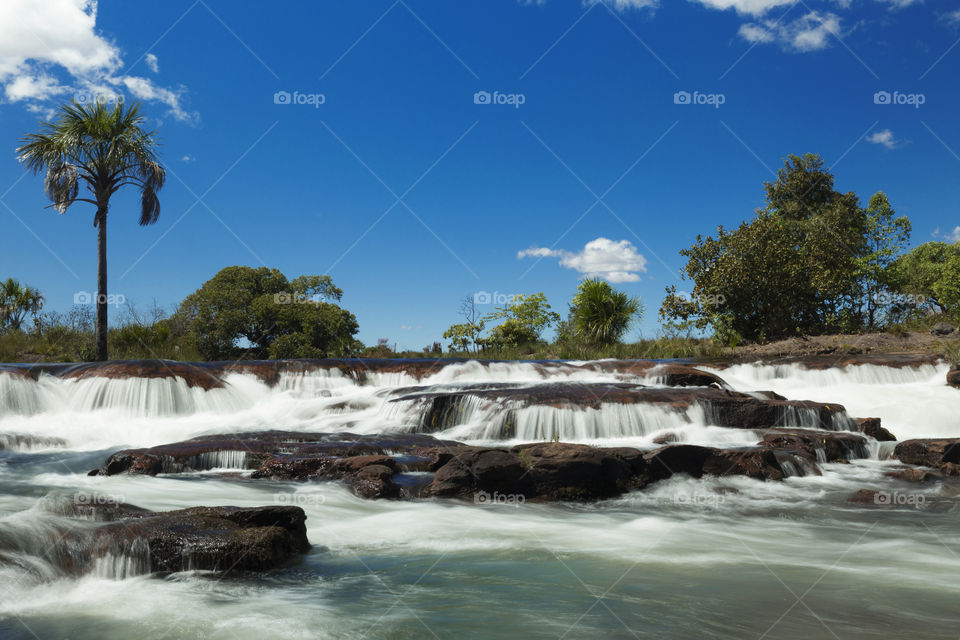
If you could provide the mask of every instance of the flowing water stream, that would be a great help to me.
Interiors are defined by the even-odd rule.
[[[362,383],[337,369],[282,374],[272,387],[249,373],[229,374],[223,387],[206,390],[177,378],[64,378],[41,373],[36,380],[0,373],[0,574],[0,639],[357,638],[953,638],[960,636],[960,535],[957,488],[950,484],[909,484],[883,476],[896,463],[886,458],[889,447],[874,447],[869,458],[824,466],[824,474],[767,482],[742,477],[694,479],[681,475],[619,498],[591,504],[474,504],[451,500],[365,501],[337,482],[300,483],[256,480],[221,469],[243,467],[240,455],[212,457],[209,471],[156,476],[86,476],[115,450],[174,442],[203,434],[271,429],[367,433],[420,430],[423,406],[414,400],[396,401],[405,387],[453,390],[484,384],[620,382],[656,384],[655,376],[509,363],[453,363],[422,379],[403,373],[369,373]],[[193,506],[295,504],[305,509],[312,550],[299,564],[259,576],[226,576],[187,571],[163,577],[144,575],[130,557],[101,557],[94,570],[78,578],[63,572],[64,533],[94,525],[58,515],[57,505],[78,495],[117,500],[160,511]],[[865,365],[811,371],[799,365],[741,365],[714,371],[737,391],[771,390],[791,399],[843,403],[852,417],[878,417],[899,438],[960,437],[960,393],[944,385],[945,364],[900,368]],[[678,411],[652,405],[602,404],[597,408],[528,407],[470,399],[447,413],[437,437],[490,445],[508,414],[518,442],[548,439],[647,448],[667,432],[688,443],[742,447],[757,442],[753,432],[715,426],[702,406]],[[864,488],[889,492],[897,506],[866,507],[848,503],[849,496]]]

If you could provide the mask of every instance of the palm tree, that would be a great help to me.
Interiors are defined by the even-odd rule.
[[[623,291],[614,290],[606,281],[597,278],[585,280],[581,283],[572,303],[571,314],[575,333],[597,345],[608,345],[618,342],[634,321],[643,314],[643,305],[639,298],[631,297]]]
[[[13,278],[9,278],[5,281],[0,282],[0,329],[19,330],[27,314],[36,314],[42,307],[44,299],[38,290],[28,286],[23,286]]]
[[[57,118],[52,122],[41,122],[41,132],[26,136],[17,150],[19,161],[35,174],[46,171],[45,190],[55,209],[62,214],[76,201],[95,205],[94,226],[98,227],[98,284],[96,330],[97,360],[107,360],[107,269],[106,222],[111,197],[120,187],[132,185],[141,191],[141,213],[139,223],[143,226],[155,223],[160,213],[158,194],[165,181],[165,169],[159,164],[156,149],[159,144],[155,132],[143,130],[144,116],[140,115],[137,102],[127,107],[122,101],[110,107],[103,101],[82,105],[75,102],[59,107]],[[81,183],[85,183],[90,197],[79,197]]]

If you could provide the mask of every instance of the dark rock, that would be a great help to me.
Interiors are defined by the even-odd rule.
[[[948,323],[941,322],[935,324],[930,330],[931,335],[940,337],[947,336],[952,334],[956,331],[956,327]]]
[[[809,460],[819,462],[835,462],[867,457],[866,438],[862,435],[850,432],[801,429],[774,428],[762,432],[763,438],[759,445],[794,452]]]
[[[723,427],[757,429],[784,425],[797,426],[818,426],[824,429],[834,429],[847,418],[843,405],[791,400],[736,392],[724,389],[692,387],[682,388],[664,388],[625,383],[546,383],[531,385],[519,385],[507,383],[483,383],[452,391],[443,390],[432,387],[415,387],[395,390],[393,402],[417,402],[425,405],[420,425],[421,431],[433,432],[452,427],[460,418],[463,403],[472,398],[516,407],[539,406],[573,409],[598,408],[605,404],[649,404],[682,412],[695,406],[704,407],[712,423]],[[510,411],[503,411],[499,437],[507,439],[515,436]]]
[[[894,435],[882,426],[880,418],[858,418],[854,420],[862,433],[881,442],[896,441],[897,439]]]
[[[97,529],[93,546],[94,557],[108,553],[131,555],[146,553],[150,572],[173,572],[185,570],[207,570],[228,573],[234,571],[262,571],[279,567],[311,547],[306,536],[305,513],[297,506],[270,506],[253,508],[221,507],[198,507],[171,512],[142,514],[137,517],[126,517]]]
[[[910,482],[919,482],[942,481],[945,477],[943,473],[923,468],[910,468],[904,469],[885,473],[885,476]]]
[[[876,490],[866,489],[861,489],[848,500],[849,503],[878,506],[879,505],[878,498],[882,493]]]
[[[951,439],[914,439],[901,442],[896,445],[893,456],[906,464],[938,468],[947,463],[960,464],[960,437]]]
[[[946,379],[948,385],[955,388],[960,388],[960,367],[955,365],[948,371]]]

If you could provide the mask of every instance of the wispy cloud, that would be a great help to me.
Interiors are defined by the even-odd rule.
[[[894,149],[899,145],[899,141],[895,139],[894,135],[890,129],[885,129],[883,130],[877,131],[866,137],[866,141],[875,144],[881,145],[889,149]]]
[[[829,46],[831,37],[842,37],[841,18],[833,13],[812,11],[799,18],[785,23],[768,19],[753,23],[744,23],[739,30],[739,36],[751,43],[779,43],[784,49],[796,52],[806,52],[820,50]]]

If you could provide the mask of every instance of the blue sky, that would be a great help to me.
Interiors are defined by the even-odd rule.
[[[0,11],[0,139],[9,151],[0,155],[0,276],[15,276],[45,293],[49,309],[67,310],[77,292],[95,289],[95,234],[90,206],[78,203],[62,217],[46,207],[41,178],[25,175],[12,150],[58,100],[117,92],[141,100],[163,140],[162,154],[169,172],[157,225],[138,227],[136,195],[115,196],[109,224],[110,291],[144,308],[154,301],[169,308],[226,265],[276,266],[289,276],[328,272],[345,292],[343,304],[357,315],[365,343],[385,337],[402,347],[419,348],[441,337],[464,295],[544,292],[562,314],[582,277],[599,273],[646,301],[643,336],[657,335],[656,312],[667,284],[684,291],[679,250],[720,225],[735,226],[762,203],[762,186],[789,153],[819,152],[836,173],[837,187],[866,199],[877,190],[886,190],[896,210],[913,220],[913,244],[959,235],[960,105],[960,12],[955,4],[912,0],[618,0],[609,2],[485,0],[239,3],[211,0],[139,2],[68,0],[5,0]]]

